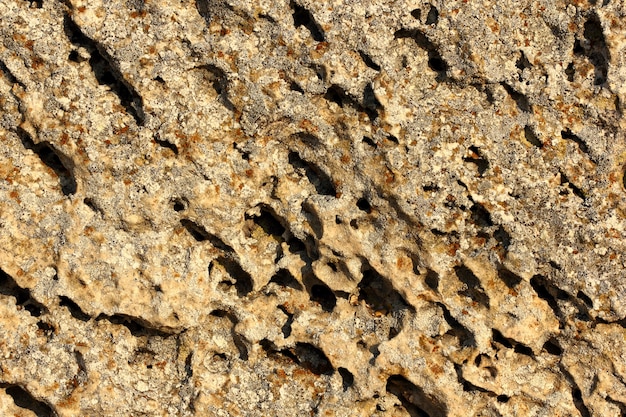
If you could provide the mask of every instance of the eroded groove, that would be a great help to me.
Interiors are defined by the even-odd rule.
[[[479,175],[482,176],[486,171],[489,167],[489,161],[484,157],[482,155],[479,149],[475,146],[470,146],[468,150],[472,153],[470,157],[465,157],[462,159],[466,162],[469,162],[475,164],[477,168]]]
[[[376,71],[380,71],[381,69],[380,65],[376,64],[369,55],[364,52],[360,50],[359,49],[359,54],[364,63],[370,68],[375,70]]]
[[[368,307],[379,314],[387,315],[399,312],[403,310],[413,310],[413,307],[408,304],[404,298],[393,286],[392,282],[387,278],[383,276],[367,263],[365,262],[362,269],[363,277],[358,285],[359,292],[358,297],[359,301],[364,301]]]
[[[271,236],[280,241],[284,240],[282,237],[286,230],[281,221],[281,220],[271,207],[263,205],[261,205],[259,209],[259,214],[254,213],[250,214],[246,213],[245,216],[247,223],[252,223],[266,235]],[[246,235],[250,236],[255,233],[252,226],[248,224]]]
[[[541,148],[543,147],[543,143],[542,143],[532,127],[528,125],[524,127],[524,135],[526,140],[534,146]]]
[[[309,343],[304,343],[298,342],[294,348],[288,349],[296,358],[299,365],[317,375],[332,375],[334,372],[334,368],[329,360],[322,350]]]
[[[293,11],[293,19],[295,27],[304,26],[310,32],[313,39],[318,42],[323,42],[325,38],[324,32],[319,24],[315,20],[311,12],[303,7],[292,0],[290,2],[290,6]]]
[[[461,282],[465,284],[466,288],[459,293],[466,296],[487,308],[489,308],[490,304],[489,296],[485,292],[479,279],[469,268],[463,265],[464,266],[458,266],[454,268],[456,275]]]
[[[446,333],[458,338],[460,346],[465,346],[472,347],[476,346],[476,342],[474,334],[470,330],[464,326],[454,318],[451,314],[449,310],[444,304],[438,302],[436,303],[442,310],[444,318],[448,324],[452,328]]]
[[[583,53],[595,67],[594,85],[602,85],[606,83],[608,74],[608,65],[610,61],[610,51],[607,45],[601,22],[597,13],[592,12],[584,25],[584,30],[583,35],[586,41],[579,43]]]
[[[246,361],[249,357],[249,353],[246,340],[243,336],[236,332],[235,328],[239,321],[236,316],[232,313],[225,310],[215,310],[210,314],[217,317],[227,317],[232,324],[231,331],[231,335],[233,342],[239,353],[239,359]]]
[[[498,277],[510,288],[515,288],[522,280],[522,278],[514,273],[503,267],[498,270]]]
[[[31,316],[38,317],[43,314],[48,313],[48,309],[44,305],[33,298],[29,289],[20,287],[13,278],[1,269],[0,270],[0,294],[14,297],[16,300],[16,305],[21,306],[29,312]]]
[[[85,35],[74,21],[67,14],[64,18],[64,30],[66,35],[69,40],[76,48],[81,47],[85,48],[91,56],[89,60],[89,63],[96,79],[100,85],[105,85],[109,87],[113,93],[117,95],[122,105],[126,110],[134,119],[137,125],[143,125],[145,120],[142,97],[138,93],[128,81],[123,76],[113,63],[114,61],[102,45]]]
[[[302,284],[286,269],[281,269],[268,281],[271,283],[275,283],[280,286],[285,287],[292,288],[296,290],[302,290],[303,288]]]
[[[127,328],[133,336],[138,337],[146,336],[151,337],[159,337],[166,338],[176,334],[175,332],[165,331],[154,327],[146,321],[140,318],[124,314],[117,314],[111,315],[101,314],[96,317],[96,321],[105,320],[113,324],[121,325]]]
[[[414,384],[401,375],[393,375],[387,379],[386,390],[397,397],[405,408],[411,417],[421,417],[425,416],[432,417],[445,417],[447,414],[447,407],[436,398],[424,392],[422,388]]]
[[[515,102],[517,106],[520,110],[524,112],[531,113],[532,111],[532,106],[526,96],[516,91],[513,87],[506,83],[502,81],[501,85],[507,92],[509,95]]]
[[[508,349],[513,349],[517,353],[532,357],[534,357],[533,351],[527,346],[522,343],[517,341],[513,339],[504,337],[501,332],[496,329],[492,329],[492,346],[498,344]]]
[[[575,195],[584,201],[586,198],[585,193],[578,187],[575,184],[571,183],[565,173],[559,171],[561,176],[561,179],[560,184],[563,185],[567,185],[567,186],[572,192]],[[563,190],[559,193],[562,194],[567,194],[567,190]]]
[[[325,172],[316,165],[301,158],[297,152],[293,151],[288,154],[289,162],[297,173],[306,175],[306,176],[309,181],[315,188],[317,193],[323,195],[336,196],[336,190],[332,180]]]
[[[578,410],[582,417],[591,417],[591,414],[584,401],[582,397],[582,393],[580,388],[577,384],[574,378],[564,365],[561,363],[559,363],[559,369],[564,376],[571,387],[572,397],[575,406],[577,410]]]
[[[71,168],[72,164],[71,159],[59,151],[51,144],[45,141],[35,144],[30,135],[23,129],[18,127],[16,131],[21,141],[24,148],[31,150],[38,156],[42,163],[51,169],[58,177],[62,192],[66,197],[75,193],[78,187]]]
[[[228,94],[229,92],[229,84],[228,77],[225,71],[215,65],[207,64],[201,67],[201,68],[207,71],[207,78],[210,83],[212,87],[218,95],[220,101],[228,110],[233,111],[235,110],[235,106],[230,99]]]
[[[430,41],[422,31],[418,30],[412,30],[402,29],[395,32],[393,36],[397,39],[402,38],[411,38],[416,42],[417,46],[427,52],[428,56],[428,65],[430,69],[438,73],[438,81],[443,81],[445,78],[445,74],[449,66],[445,60],[440,55],[437,45]]]
[[[0,383],[0,388],[3,388],[8,395],[12,397],[14,402],[17,406],[31,411],[38,417],[57,417],[58,415],[51,405],[43,401],[37,399],[29,392],[24,388],[18,385]]]
[[[304,276],[303,281],[312,302],[313,301],[319,303],[323,310],[330,313],[335,307],[337,302],[337,298],[331,289],[324,283],[311,273]]]
[[[178,155],[179,151],[178,152],[178,148],[174,143],[168,142],[170,141],[160,139],[159,135],[157,133],[154,138],[154,142],[158,145],[164,148],[169,149],[175,154],[173,155]]]
[[[10,84],[17,84],[23,88],[24,89],[26,88],[24,84],[18,80],[2,60],[0,60],[0,74],[1,72]]]
[[[234,254],[234,249],[217,236],[206,231],[206,229],[201,225],[189,219],[181,219],[180,223],[189,233],[196,241],[201,242],[207,241],[216,248],[229,254]]]
[[[91,316],[83,312],[83,310],[72,300],[68,297],[64,296],[59,296],[60,301],[59,305],[67,308],[70,313],[74,318],[84,322],[90,321]]]
[[[576,143],[581,151],[589,156],[590,160],[595,163],[596,163],[595,159],[592,156],[588,146],[585,141],[578,136],[572,133],[570,129],[568,128],[560,132],[563,139],[570,140]]]
[[[251,275],[243,269],[237,261],[229,257],[221,256],[216,259],[215,261],[224,267],[229,276],[235,281],[234,283],[228,282],[224,282],[227,286],[234,285],[238,296],[242,297],[245,296],[251,292],[253,288],[253,281]]]

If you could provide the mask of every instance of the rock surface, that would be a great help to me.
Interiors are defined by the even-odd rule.
[[[198,0],[56,1],[0,0],[0,414],[24,416],[615,416],[626,413],[626,118],[626,4],[613,0],[426,1]]]

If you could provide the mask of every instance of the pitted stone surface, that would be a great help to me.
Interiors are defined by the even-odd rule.
[[[3,415],[102,416],[301,416],[612,416],[626,413],[626,121],[626,6],[620,1],[308,1],[151,1],[0,0],[0,409]]]

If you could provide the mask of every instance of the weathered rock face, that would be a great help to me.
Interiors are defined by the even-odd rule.
[[[613,416],[626,413],[626,195],[624,173],[626,165],[626,6],[621,1],[346,1],[342,2],[217,0],[38,1],[0,0],[0,409],[3,415],[131,416]]]

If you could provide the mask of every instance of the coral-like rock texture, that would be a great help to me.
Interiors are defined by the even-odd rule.
[[[598,417],[626,415],[626,3],[616,0],[339,0],[331,2],[308,0],[0,0],[0,414],[22,416],[567,416]]]

